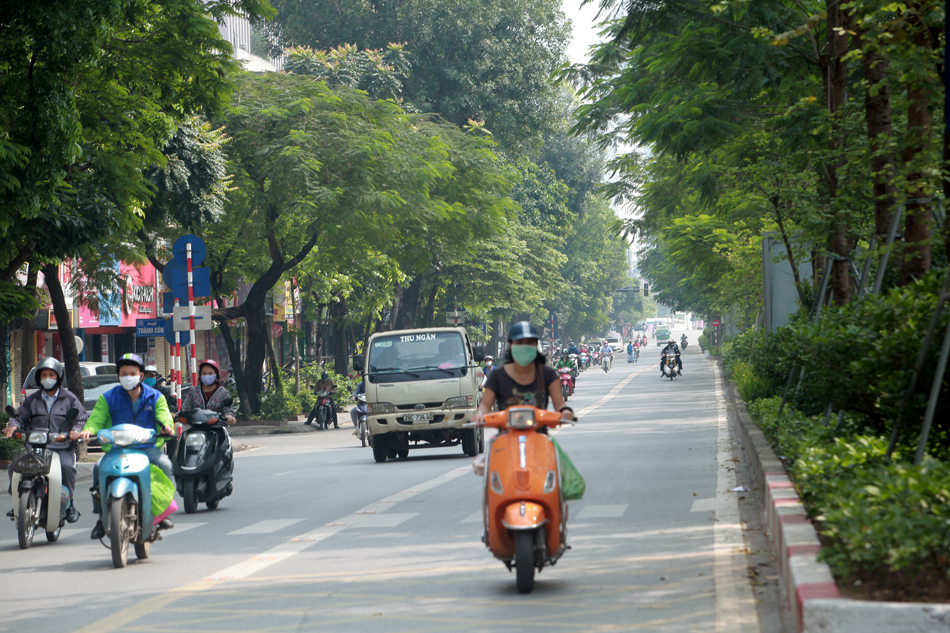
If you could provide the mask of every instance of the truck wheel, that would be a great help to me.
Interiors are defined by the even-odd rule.
[[[407,458],[409,453],[409,449],[407,448],[402,448],[397,450],[397,456],[401,459],[405,459]]]
[[[388,434],[386,437],[387,442],[384,442],[384,446],[386,451],[386,457],[389,459],[396,459],[398,452],[398,438],[393,434]]]
[[[462,448],[465,455],[470,457],[474,457],[478,455],[478,442],[477,433],[478,429],[472,428],[467,429],[463,429],[462,440]]]
[[[376,462],[379,463],[385,462],[387,458],[387,445],[388,443],[384,435],[376,435],[372,442],[373,455]]]
[[[485,449],[485,442],[484,429],[482,428],[477,429],[478,437],[478,452],[483,453]]]

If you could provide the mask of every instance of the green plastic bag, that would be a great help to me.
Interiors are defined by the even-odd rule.
[[[583,478],[555,438],[551,439],[555,446],[559,457],[561,486],[562,493],[564,500],[578,500],[582,498],[586,488],[586,484]]]
[[[173,483],[155,464],[150,466],[151,480],[151,508],[153,517],[164,517],[171,513],[168,511],[174,500],[175,487]]]

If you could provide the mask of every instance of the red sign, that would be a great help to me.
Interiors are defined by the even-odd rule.
[[[280,324],[274,323],[271,327],[271,334],[273,338],[277,338],[281,337],[283,333],[283,329]]]
[[[714,328],[718,328],[720,324],[720,322],[718,319],[714,319],[712,322],[712,327]]]

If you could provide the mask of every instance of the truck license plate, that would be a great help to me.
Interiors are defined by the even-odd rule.
[[[422,421],[430,421],[434,418],[432,413],[414,413],[412,414],[406,414],[404,417],[405,421],[411,422]]]

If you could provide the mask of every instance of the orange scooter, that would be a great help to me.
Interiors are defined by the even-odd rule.
[[[483,509],[484,528],[483,543],[510,569],[515,568],[519,594],[530,593],[534,586],[534,572],[548,565],[554,565],[569,547],[566,543],[567,508],[561,492],[559,458],[554,443],[544,434],[537,432],[543,428],[553,428],[570,421],[561,419],[560,413],[529,406],[519,406],[485,415],[485,426],[501,429],[487,450],[483,470],[477,461],[475,466],[476,474],[483,474],[485,478]]]

